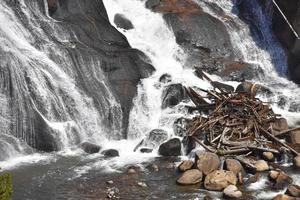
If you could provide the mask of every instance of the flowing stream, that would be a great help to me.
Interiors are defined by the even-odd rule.
[[[183,108],[191,102],[183,102],[173,108],[161,109],[161,97],[165,85],[179,83],[185,86],[197,86],[203,89],[211,89],[209,83],[194,76],[193,69],[184,66],[186,55],[177,43],[172,30],[168,27],[161,14],[155,13],[145,8],[143,0],[103,0],[111,23],[114,26],[114,16],[118,13],[125,15],[134,24],[134,29],[126,31],[118,28],[120,32],[124,34],[132,47],[142,51],[149,57],[156,70],[152,76],[141,80],[138,89],[129,118],[128,140],[120,140],[120,124],[116,123],[109,127],[106,126],[105,117],[110,111],[115,119],[120,118],[121,107],[114,98],[104,77],[96,76],[95,80],[101,84],[101,92],[106,95],[107,99],[103,100],[100,113],[96,108],[83,89],[75,86],[75,70],[71,65],[71,59],[67,55],[40,26],[38,21],[30,21],[25,26],[5,2],[0,2],[0,53],[3,65],[0,65],[0,78],[11,70],[16,70],[18,75],[27,73],[35,95],[25,101],[33,106],[34,110],[21,110],[25,107],[20,102],[25,95],[21,95],[25,90],[15,92],[20,95],[16,99],[20,116],[36,112],[54,132],[53,136],[59,144],[58,153],[41,153],[34,150],[27,145],[37,133],[33,133],[30,137],[15,136],[7,131],[9,118],[4,106],[0,108],[0,166],[2,171],[11,171],[15,178],[15,199],[100,199],[104,196],[88,196],[94,191],[77,192],[97,181],[101,181],[110,178],[110,173],[122,171],[122,167],[132,164],[142,165],[142,163],[154,160],[157,155],[157,148],[150,155],[132,151],[139,141],[150,131],[157,128],[167,130],[169,137],[174,137],[173,128],[174,121],[181,117],[191,117]],[[259,42],[252,35],[248,25],[237,16],[234,5],[235,1],[227,1],[197,0],[203,10],[218,18],[221,18],[207,4],[214,2],[229,16],[233,19],[238,28],[229,24],[226,27],[235,50],[240,53],[245,61],[259,65],[263,70],[263,75],[255,80],[271,89],[274,94],[272,97],[261,96],[266,101],[272,102],[273,109],[287,118],[291,126],[299,124],[300,120],[299,100],[300,89],[297,85],[287,80],[284,76],[286,72],[286,56],[270,32],[271,28],[268,19],[257,6],[257,1],[253,3],[254,14],[257,18],[264,40]],[[67,45],[71,45],[71,36],[63,32],[49,16],[33,10],[38,8],[34,4],[30,9],[24,1],[20,1],[23,14],[29,19],[33,13],[49,24],[49,29],[55,29],[53,37]],[[75,146],[76,140],[93,142],[101,145],[103,149],[114,148],[119,151],[120,157],[107,160],[101,154],[87,155]],[[179,198],[197,199],[203,197],[196,188],[185,196],[179,188],[172,189],[174,182],[161,180],[170,185],[161,188],[161,194],[157,194],[157,198],[162,198],[166,195],[173,195],[174,199]],[[277,194],[265,191],[265,181],[261,180],[250,187],[248,192],[256,192],[258,200],[271,198]],[[90,75],[103,73],[96,68],[100,61],[93,57],[88,64],[87,71]],[[171,75],[172,81],[166,84],[159,82],[159,78],[166,73]],[[27,82],[20,77],[12,77],[17,85]],[[0,105],[8,104],[6,97],[0,93]],[[221,77],[211,74],[214,80],[222,81]],[[60,118],[55,115],[54,110],[64,114]],[[167,175],[160,173],[154,177],[158,179]],[[85,65],[84,59],[80,58],[78,65]],[[288,102],[283,105],[276,103],[284,100]],[[236,87],[237,82],[226,82]],[[40,109],[39,105],[44,105],[45,110]],[[0,86],[6,82],[0,80]],[[300,176],[294,173],[295,179]],[[52,56],[57,62],[52,62]],[[143,177],[146,181],[151,178]],[[68,104],[73,106],[72,111]],[[154,184],[148,187],[155,188]],[[100,177],[96,181],[94,177]]]

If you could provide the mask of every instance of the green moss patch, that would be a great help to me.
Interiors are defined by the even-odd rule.
[[[11,174],[7,173],[0,175],[0,200],[10,200],[12,195],[12,178]]]

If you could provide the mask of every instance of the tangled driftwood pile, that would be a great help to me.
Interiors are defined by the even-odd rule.
[[[250,154],[254,151],[267,152],[271,152],[274,154],[278,154],[284,149],[290,152],[296,156],[298,152],[287,144],[279,139],[278,136],[283,136],[287,133],[296,129],[289,129],[285,119],[274,113],[270,106],[255,97],[257,92],[263,89],[261,86],[245,82],[239,85],[235,91],[233,87],[217,82],[211,80],[200,70],[195,70],[198,77],[208,80],[215,89],[211,91],[201,90],[206,95],[201,95],[192,88],[186,88],[188,95],[196,106],[191,109],[200,111],[200,113],[206,113],[206,115],[200,114],[189,123],[187,134],[208,151],[221,155],[240,154]]]

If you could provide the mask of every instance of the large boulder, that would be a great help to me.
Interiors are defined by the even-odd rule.
[[[133,29],[134,27],[131,21],[128,18],[127,19],[125,15],[117,13],[114,17],[114,22],[117,27],[127,30]]]
[[[82,142],[80,146],[85,152],[90,154],[97,153],[101,150],[101,146],[88,142]]]
[[[221,162],[220,159],[217,154],[209,152],[197,151],[195,157],[195,162],[198,169],[203,172],[204,175],[207,175],[212,172],[216,170],[220,167]]]
[[[181,102],[185,99],[187,98],[187,96],[185,88],[180,84],[172,84],[170,85],[165,87],[165,88],[162,94],[162,108],[164,109],[168,107],[173,107],[180,103]]]
[[[179,139],[177,138],[173,138],[164,143],[159,146],[159,150],[158,151],[160,155],[165,156],[177,156],[181,155],[181,143]]]
[[[212,172],[205,177],[204,186],[205,188],[209,190],[220,191],[230,185],[236,185],[237,183],[237,178],[234,174],[234,173],[230,171],[221,170],[217,170]]]
[[[189,170],[185,172],[178,178],[177,183],[183,185],[191,185],[196,184],[201,182],[202,178],[202,172],[197,169],[191,169],[193,170]]]

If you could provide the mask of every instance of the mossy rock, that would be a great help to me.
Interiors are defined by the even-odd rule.
[[[7,173],[0,175],[0,200],[10,200],[12,195],[12,178],[11,174]]]

